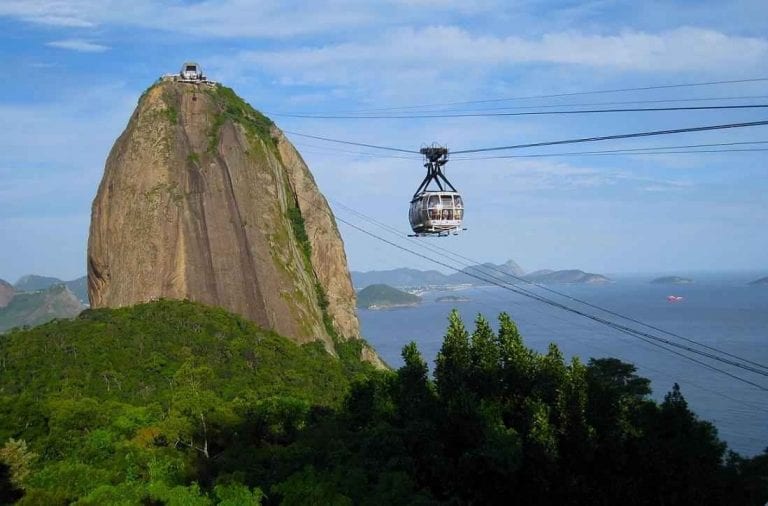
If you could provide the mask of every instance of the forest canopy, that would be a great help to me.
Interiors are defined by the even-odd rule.
[[[660,404],[650,399],[650,381],[637,375],[634,366],[613,358],[567,360],[554,343],[545,354],[527,348],[510,316],[501,313],[496,331],[484,317],[478,315],[471,333],[453,311],[433,375],[413,342],[402,349],[405,364],[398,371],[378,371],[360,362],[355,343],[337,343],[337,359],[316,344],[300,346],[225,311],[188,302],[160,301],[130,308],[90,310],[74,321],[57,321],[31,329],[20,329],[0,337],[0,492],[4,501],[22,504],[212,504],[235,505],[260,504],[696,504],[763,505],[768,499],[768,453],[748,459],[729,452],[711,423],[698,419],[675,384]]]

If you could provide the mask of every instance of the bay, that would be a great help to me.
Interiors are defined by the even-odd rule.
[[[691,408],[700,418],[711,421],[732,450],[746,456],[758,454],[768,447],[768,393],[645,342],[582,317],[522,296],[499,287],[474,287],[453,292],[439,291],[423,293],[423,303],[418,307],[384,311],[359,311],[362,333],[388,364],[397,368],[403,363],[399,352],[409,341],[415,341],[431,368],[441,344],[450,310],[456,307],[470,330],[477,315],[482,314],[494,323],[500,311],[508,312],[518,325],[528,347],[544,352],[550,342],[556,343],[567,357],[576,355],[585,362],[592,357],[616,357],[636,365],[640,375],[651,379],[654,399],[661,400],[677,381]],[[695,279],[694,283],[682,285],[650,284],[648,275],[615,277],[614,282],[603,285],[552,285],[547,287],[562,293],[761,364],[768,364],[768,286],[750,286],[747,282],[760,276],[751,273],[693,274],[685,275]],[[525,288],[574,308],[635,328],[639,326],[535,287],[520,285]],[[704,358],[695,357],[703,362],[768,388],[767,378]],[[434,299],[447,294],[469,297],[469,301],[456,303],[436,302]],[[688,342],[644,329],[672,341],[688,346]],[[670,294],[684,298],[672,304],[666,299]]]

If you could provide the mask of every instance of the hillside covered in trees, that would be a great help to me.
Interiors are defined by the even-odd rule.
[[[90,310],[74,321],[58,321],[0,336],[0,493],[6,503],[18,499],[20,504],[182,504],[186,505],[311,504],[416,504],[763,505],[768,498],[768,453],[749,459],[727,452],[714,427],[691,412],[676,384],[660,404],[649,399],[649,381],[636,375],[634,367],[615,359],[566,360],[554,344],[545,355],[526,348],[511,318],[501,314],[498,333],[480,316],[471,335],[454,311],[432,377],[415,344],[403,348],[404,366],[397,371],[380,371],[358,361],[360,341],[337,342],[338,360],[328,354],[319,342],[300,346],[225,311],[187,302],[160,301],[128,308]]]

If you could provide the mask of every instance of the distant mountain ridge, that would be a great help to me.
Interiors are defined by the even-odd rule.
[[[64,283],[64,281],[59,278],[30,274],[21,277],[14,285],[15,290],[18,292],[31,292],[48,289],[51,285]]]
[[[70,281],[65,281],[55,277],[43,276],[33,274],[29,274],[21,277],[13,286],[16,292],[33,292],[42,290],[46,290],[55,285],[62,284],[66,286],[79,299],[82,304],[89,304],[87,289],[87,276],[83,276]]]
[[[19,326],[35,326],[57,318],[71,318],[78,315],[86,307],[79,301],[77,297],[66,285],[60,283],[43,290],[16,293],[5,307],[0,308],[0,332]]]
[[[447,275],[434,270],[423,271],[410,268],[401,268],[388,270],[363,272],[355,271],[351,272],[353,283],[358,290],[374,284],[386,284],[397,287],[410,287],[443,286],[467,284],[475,286],[493,284],[478,278],[482,278],[499,281],[493,278],[504,278],[505,274],[539,283],[571,283],[598,284],[611,281],[605,275],[585,272],[577,269],[561,270],[539,270],[527,274],[513,259],[501,264],[494,264],[489,262],[464,268],[459,272]]]
[[[753,281],[748,284],[752,285],[768,285],[768,276],[766,276]]]

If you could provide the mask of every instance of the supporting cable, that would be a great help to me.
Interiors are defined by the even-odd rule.
[[[731,146],[740,146],[758,144],[768,144],[767,140],[749,141],[739,142],[717,143],[694,144],[670,146],[661,146],[637,148],[625,148],[608,150],[573,152],[545,153],[518,155],[503,155],[479,157],[465,157],[451,158],[452,161],[463,161],[518,158],[532,158],[562,156],[620,155],[629,154],[643,155],[648,154],[704,153],[750,152],[757,151],[764,151],[764,148],[724,149],[698,150],[687,150],[691,148],[720,147]]]
[[[740,96],[727,96],[713,97],[666,99],[587,102],[530,105],[524,106],[508,106],[473,108],[460,108],[444,109],[436,108],[432,110],[414,111],[413,114],[461,112],[484,112],[508,110],[521,110],[544,109],[571,107],[594,107],[651,104],[668,103],[679,103],[725,101],[767,99],[768,95],[744,95]],[[272,115],[336,115],[343,114],[348,115],[375,114],[375,111],[342,111],[313,111],[267,112]]]
[[[768,81],[768,77],[759,77],[755,78],[688,83],[627,88],[610,89],[576,92],[536,95],[510,97],[479,100],[438,103],[371,109],[366,111],[380,111],[414,109],[429,107],[435,107],[476,104],[502,102],[516,100],[542,99],[601,94],[667,89],[710,86],[729,84],[739,84],[759,82],[764,82]]]
[[[488,276],[481,269],[498,272],[503,276],[513,279],[521,283],[534,286],[548,292],[625,320],[631,322],[709,350],[732,358],[755,367],[745,366],[751,372],[768,376],[768,366],[739,356],[718,348],[701,343],[695,340],[660,328],[614,311],[596,305],[584,300],[550,288],[497,268],[480,265],[478,261],[461,255],[436,245],[432,245],[434,249],[438,249],[452,256],[462,259],[471,264],[464,264],[465,268],[470,268],[479,273]],[[373,224],[400,236],[401,233],[395,229],[363,214],[341,203],[335,201],[333,202],[350,212]],[[490,274],[493,278],[500,280],[497,276]],[[753,367],[765,370],[764,372]],[[505,283],[509,282],[501,279]],[[464,262],[456,261],[461,264]],[[732,363],[728,365],[737,365]]]
[[[725,124],[651,131],[622,134],[571,139],[565,140],[541,142],[494,147],[469,149],[465,150],[452,151],[452,154],[459,154],[483,152],[516,149],[557,145],[581,143],[654,136],[706,131],[729,129],[768,125],[768,120],[762,120],[760,121]]]
[[[308,138],[330,142],[363,147],[392,151],[416,154],[420,154],[420,152],[418,151],[406,149],[368,144],[336,139],[293,132],[285,130],[284,132],[288,134]]]
[[[333,115],[325,114],[306,114],[272,113],[270,115],[294,118],[317,119],[412,119],[447,118],[490,117],[507,117],[553,115],[573,115],[611,113],[673,112],[688,111],[758,109],[767,108],[768,104],[745,104],[743,105],[693,106],[638,108],[589,109],[510,112],[480,112],[458,113],[429,113],[364,115],[342,114]]]
[[[505,282],[501,283],[464,271],[467,275],[500,287],[504,289],[539,301],[548,305],[562,309],[603,324],[618,331],[645,341],[649,339],[682,349],[739,368],[753,371],[745,365],[737,363],[672,342],[668,340],[639,331],[569,307],[562,304],[510,285]],[[373,233],[342,218],[336,217],[341,222],[363,233],[383,242],[436,264],[457,271],[461,271],[451,265],[403,246]],[[759,384],[710,365],[706,364],[708,368],[764,391],[768,392],[768,387]],[[768,376],[768,374],[757,370],[757,374]],[[697,359],[683,355],[694,361]]]
[[[768,125],[768,120],[761,120],[752,122],[734,123],[683,128],[640,132],[581,138],[502,146],[451,151],[452,155],[527,148],[580,143],[657,136],[684,133],[763,126]],[[363,143],[340,139],[312,135],[289,131],[283,131],[287,134],[329,142],[411,154],[420,154],[419,151],[409,149]]]

